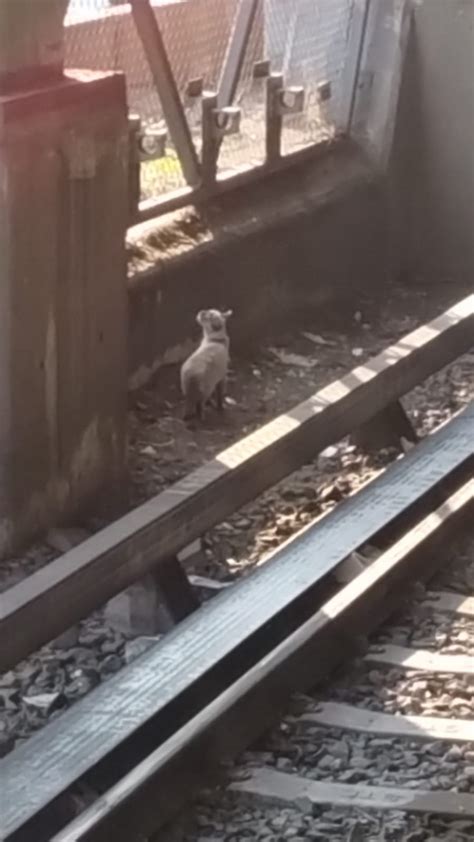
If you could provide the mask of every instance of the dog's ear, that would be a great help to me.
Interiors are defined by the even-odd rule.
[[[232,316],[233,315],[233,311],[231,309],[223,312],[222,311],[222,315],[225,320],[226,320]]]

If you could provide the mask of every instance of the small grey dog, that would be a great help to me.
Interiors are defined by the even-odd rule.
[[[197,323],[201,326],[203,333],[200,345],[183,364],[181,368],[181,387],[185,400],[185,410],[184,419],[188,420],[194,417],[202,419],[204,406],[215,394],[216,408],[223,410],[224,398],[224,389],[229,363],[229,339],[225,323],[232,314],[231,310],[224,312],[214,309],[199,311],[196,318]]]

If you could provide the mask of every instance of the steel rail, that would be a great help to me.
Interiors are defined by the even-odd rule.
[[[205,777],[215,773],[223,759],[234,756],[259,736],[277,717],[293,692],[306,690],[322,679],[339,663],[355,652],[357,635],[366,634],[391,614],[399,601],[406,596],[406,585],[415,578],[428,578],[440,562],[439,549],[471,521],[474,510],[474,481],[472,477],[388,550],[369,568],[335,596],[301,627],[294,632],[107,792],[71,824],[54,836],[51,842],[100,842],[112,839],[116,842],[130,842],[138,832],[151,834],[173,817],[192,793],[204,785]]]
[[[10,842],[22,842],[34,836],[36,842],[47,842],[39,830],[42,821],[52,822],[50,805],[85,775],[98,775],[108,788],[201,709],[307,619],[328,598],[329,574],[354,550],[368,541],[383,549],[412,528],[429,511],[434,509],[474,472],[473,440],[474,404],[425,439],[403,459],[390,465],[387,470],[320,520],[310,524],[278,548],[257,573],[232,587],[189,617],[135,663],[120,672],[77,703],[58,720],[50,723],[3,761],[5,807],[2,818],[4,835]]]

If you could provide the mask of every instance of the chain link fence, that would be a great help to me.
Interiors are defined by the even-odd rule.
[[[355,12],[359,0],[259,0],[245,49],[233,102],[241,110],[239,131],[221,139],[217,172],[234,172],[260,164],[265,160],[266,60],[272,71],[283,73],[285,86],[303,86],[306,104],[300,114],[284,117],[281,144],[283,155],[330,138],[347,128],[348,104],[354,80],[354,51],[360,47],[354,42]],[[164,157],[141,163],[141,197],[150,199],[161,197],[186,186],[177,150],[172,140],[130,5],[110,0],[70,0],[65,29],[66,68],[125,71],[129,108],[140,116],[143,128],[154,131],[168,128]],[[202,90],[219,90],[235,31],[241,0],[149,0],[163,39],[179,95],[197,152],[201,156],[202,134]]]
[[[305,90],[305,107],[302,113],[285,119],[283,135],[283,152],[286,154],[307,145],[330,139],[337,131],[346,129],[344,108],[347,92],[344,88],[345,83],[351,84],[351,80],[345,76],[346,62],[349,58],[350,40],[354,4],[349,0],[267,0],[267,7],[270,11],[267,17],[267,52],[274,68],[283,71],[286,84],[303,86]]]

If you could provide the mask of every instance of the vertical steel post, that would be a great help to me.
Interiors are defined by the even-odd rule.
[[[347,54],[345,67],[341,82],[342,89],[341,104],[341,124],[347,133],[351,133],[359,83],[366,40],[369,16],[372,0],[353,0],[352,18],[347,47]]]
[[[217,107],[218,97],[215,92],[204,92],[202,100],[202,178],[203,186],[208,188],[212,186],[216,180],[217,170],[217,163],[220,144],[216,137],[214,122],[214,112]]]
[[[278,98],[280,93],[283,89],[284,81],[283,73],[273,73],[266,79],[266,161],[268,165],[280,159],[281,155],[281,140],[283,121],[281,113],[278,104]]]
[[[140,178],[141,166],[139,158],[137,145],[138,143],[138,138],[141,128],[141,120],[138,114],[130,113],[128,123],[129,121],[129,209],[130,219],[133,224],[136,217],[140,200]]]

